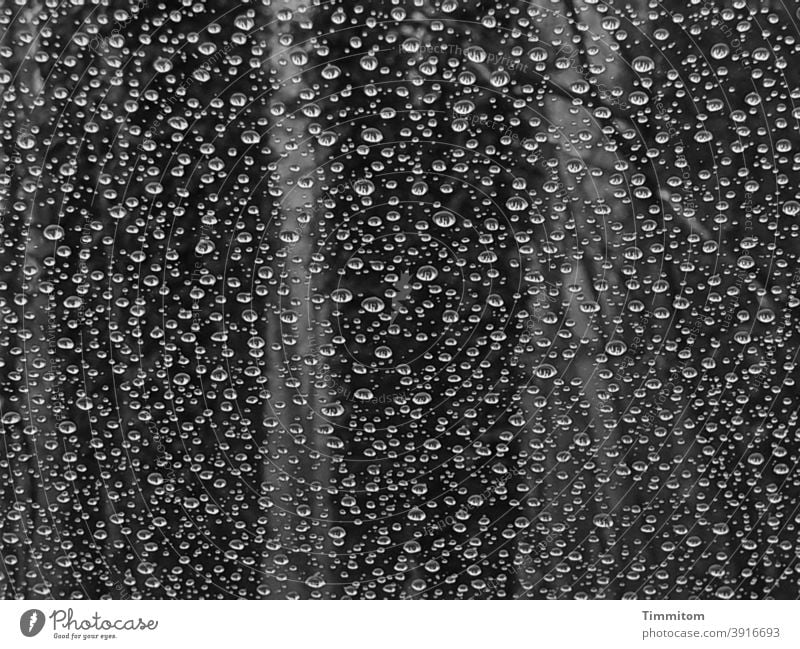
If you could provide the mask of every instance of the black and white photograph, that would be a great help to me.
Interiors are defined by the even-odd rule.
[[[800,3],[786,0],[0,0],[0,644],[6,647],[234,643],[273,625],[304,626],[304,634],[269,641],[303,648],[327,642],[324,615],[358,617],[348,648],[435,643],[418,619],[457,615],[481,628],[441,635],[442,646],[483,647],[487,641],[533,647],[533,619],[557,641],[611,646],[797,647],[800,639],[800,469]],[[228,617],[231,635],[216,635],[210,619]]]

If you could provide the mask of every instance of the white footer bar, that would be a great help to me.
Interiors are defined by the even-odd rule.
[[[730,602],[707,601],[363,601],[144,601],[58,602],[53,601],[0,601],[0,647],[90,646],[124,647],[221,647],[256,642],[258,647],[323,647],[327,649],[407,649],[411,647],[459,649],[567,647],[719,647],[766,648],[800,647],[800,604],[795,601]]]

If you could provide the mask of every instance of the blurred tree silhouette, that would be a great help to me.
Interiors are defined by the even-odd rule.
[[[6,598],[796,598],[798,501],[796,405],[798,203],[796,11],[779,2],[524,2],[304,3],[143,3],[27,3],[3,8],[0,206],[3,227],[0,500],[0,594]]]

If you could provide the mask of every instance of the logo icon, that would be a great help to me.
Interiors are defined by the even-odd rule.
[[[20,621],[20,629],[23,635],[27,637],[32,637],[37,635],[42,629],[45,623],[45,615],[41,610],[35,609],[26,610],[21,616]]]

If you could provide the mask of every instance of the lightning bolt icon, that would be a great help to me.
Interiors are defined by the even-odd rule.
[[[392,317],[390,322],[390,326],[394,322],[399,312],[400,307],[402,303],[411,293],[411,288],[409,281],[412,277],[410,273],[404,272],[395,285],[398,292],[392,297]]]
[[[29,621],[29,633],[33,629],[35,625],[38,620],[38,615],[36,611],[33,611],[30,616]]]

